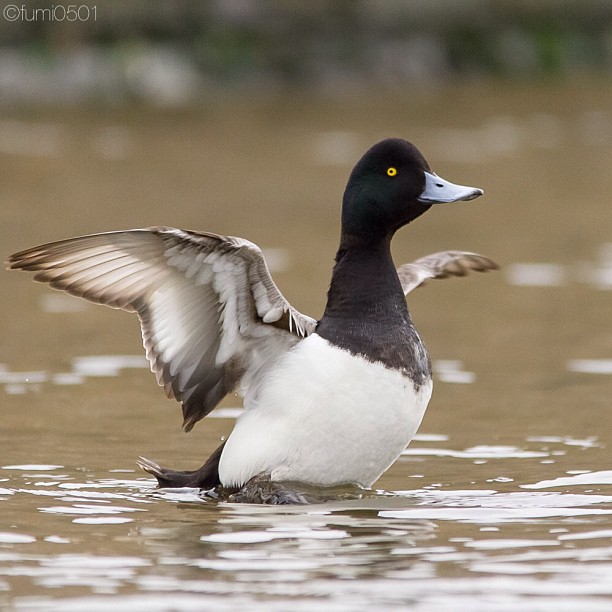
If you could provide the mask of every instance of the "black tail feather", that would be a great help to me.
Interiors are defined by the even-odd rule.
[[[225,442],[223,442],[211,455],[202,467],[194,471],[177,471],[160,466],[156,463],[141,456],[136,463],[146,472],[152,474],[157,480],[160,488],[181,488],[186,487],[190,488],[211,489],[221,484],[220,482],[218,468],[221,455]]]

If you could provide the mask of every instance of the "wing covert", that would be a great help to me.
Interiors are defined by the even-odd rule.
[[[184,429],[188,432],[197,421],[206,416],[225,395],[234,389],[245,373],[262,367],[261,359],[272,360],[314,330],[317,321],[293,309],[275,285],[259,247],[244,239],[163,227],[156,227],[85,236],[42,245],[11,255],[9,262],[10,268],[36,272],[34,279],[86,300],[139,314],[144,347],[153,372],[168,396],[183,403]],[[256,350],[269,336],[275,336],[274,351]]]

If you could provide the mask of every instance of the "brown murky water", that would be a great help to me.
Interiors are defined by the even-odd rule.
[[[3,255],[42,242],[95,231],[164,224],[245,236],[268,249],[277,283],[301,311],[320,316],[338,235],[339,201],[351,165],[370,144],[387,135],[403,135],[418,144],[435,170],[448,179],[484,187],[487,196],[474,202],[438,207],[396,237],[394,251],[398,263],[429,252],[451,248],[478,251],[502,263],[502,272],[432,283],[410,296],[410,308],[437,367],[434,395],[419,435],[378,484],[380,491],[358,501],[289,508],[202,502],[193,491],[159,492],[134,463],[139,453],[178,468],[195,468],[230,430],[240,403],[233,397],[188,436],[180,431],[180,408],[164,398],[143,360],[135,317],[81,302],[34,284],[26,274],[0,273],[0,605],[14,610],[235,610],[356,610],[360,609],[471,610],[609,610],[612,605],[612,333],[610,323],[612,300],[612,89],[581,84],[575,88],[539,87],[516,89],[481,84],[423,95],[338,103],[290,99],[206,107],[196,113],[5,114],[0,121],[0,242]]]

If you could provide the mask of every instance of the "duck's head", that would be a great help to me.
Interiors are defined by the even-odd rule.
[[[358,162],[351,173],[344,193],[342,213],[342,231],[344,240],[356,239],[370,241],[392,236],[395,231],[424,213],[434,204],[475,199],[484,193],[481,189],[453,184],[433,173],[424,157],[414,145],[402,139],[386,139],[371,147]]]

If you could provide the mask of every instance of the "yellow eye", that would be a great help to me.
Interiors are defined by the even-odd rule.
[[[392,177],[396,175],[397,173],[397,169],[394,167],[389,167],[387,170],[387,172],[388,176]]]

